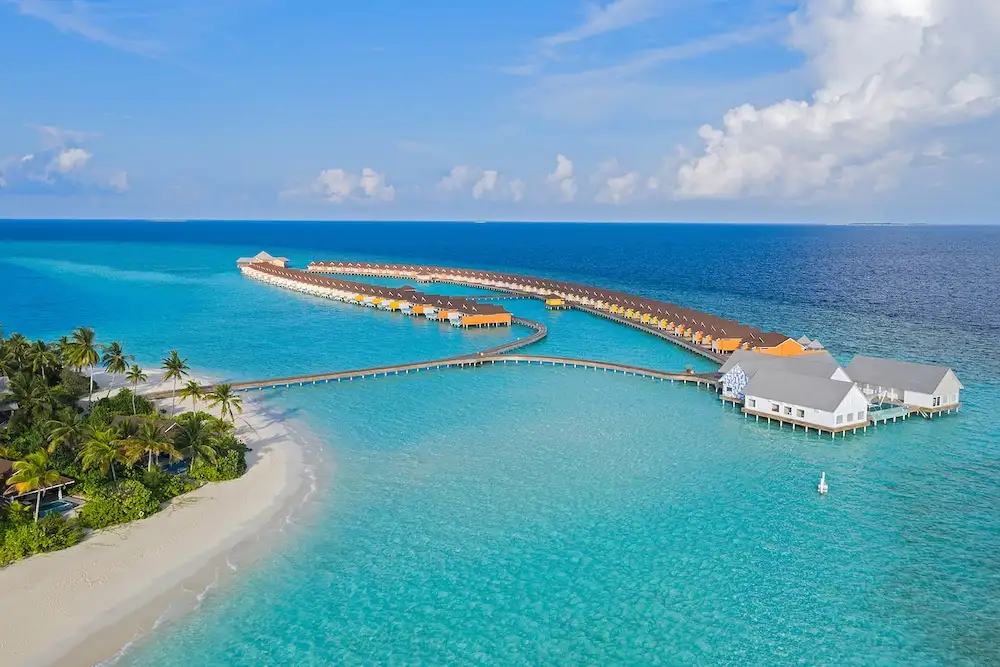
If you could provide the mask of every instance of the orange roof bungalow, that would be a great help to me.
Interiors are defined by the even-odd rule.
[[[462,316],[461,322],[461,326],[465,327],[494,326],[510,326],[512,323],[512,314],[508,312],[484,314],[466,314]]]
[[[776,332],[768,332],[761,334],[759,343],[753,348],[758,352],[771,355],[788,357],[814,353],[819,350],[809,350],[803,344],[784,335]]]
[[[734,337],[719,337],[721,338],[716,338],[711,341],[713,352],[724,354],[729,353],[741,348],[742,338]]]

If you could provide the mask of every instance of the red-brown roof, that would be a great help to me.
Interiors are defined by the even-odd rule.
[[[780,344],[788,337],[776,332],[763,332],[759,328],[674,304],[618,291],[563,281],[499,272],[414,265],[353,262],[328,262],[320,261],[310,263],[310,267],[333,272],[346,269],[377,274],[389,272],[408,271],[424,274],[444,273],[458,280],[474,279],[523,284],[553,292],[560,292],[641,310],[716,337],[739,338],[754,345],[769,346]]]

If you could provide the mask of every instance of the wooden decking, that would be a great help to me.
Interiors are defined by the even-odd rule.
[[[229,383],[233,391],[240,392],[287,388],[359,380],[381,378],[425,371],[452,368],[469,368],[499,364],[534,364],[609,372],[661,381],[689,383],[714,389],[717,384],[713,377],[683,372],[669,372],[636,366],[575,358],[531,355],[506,355],[498,354],[483,356],[478,355],[342,371]],[[172,391],[166,390],[143,395],[152,400],[171,397]],[[211,390],[215,385],[206,385],[204,389]]]
[[[791,425],[793,431],[797,427],[801,428],[807,433],[811,430],[819,433],[830,434],[832,438],[840,435],[844,436],[849,432],[856,433],[859,429],[866,433],[869,422],[857,423],[843,426],[835,427],[822,426],[801,421],[772,412],[761,412],[743,407],[741,409],[745,417],[754,416],[758,421],[763,418],[769,422],[776,422],[780,425],[787,424]]]
[[[440,359],[349,370],[328,372],[228,383],[233,391],[240,392],[283,388],[379,378],[423,371],[451,368],[469,368],[496,364],[521,363],[578,368],[617,373],[663,381],[690,383],[715,389],[717,382],[711,374],[701,375],[684,372],[670,372],[624,364],[555,356],[513,354],[509,353],[540,341],[547,336],[547,327],[541,323],[516,317],[512,323],[533,329],[533,334],[508,343],[475,353]],[[143,394],[150,399],[169,398],[173,393],[167,390]],[[211,390],[215,385],[206,385],[204,389]]]

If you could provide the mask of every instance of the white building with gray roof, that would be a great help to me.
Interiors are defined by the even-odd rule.
[[[849,375],[828,352],[824,351],[808,354],[785,357],[744,350],[736,350],[719,370],[723,396],[738,399],[743,398],[745,385],[760,372],[766,370],[848,382],[852,380]]]
[[[856,356],[846,368],[848,374],[858,385],[864,394],[876,400],[881,399],[935,412],[954,409],[959,407],[962,384],[950,367],[863,356]]]
[[[869,401],[855,383],[851,382],[767,368],[757,371],[744,388],[744,413],[759,418],[766,418],[832,433],[842,432],[867,427]]]

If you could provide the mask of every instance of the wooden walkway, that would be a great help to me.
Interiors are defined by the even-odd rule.
[[[498,364],[533,364],[609,372],[661,381],[689,383],[714,389],[718,383],[709,376],[683,372],[675,373],[635,366],[583,359],[532,355],[508,355],[496,354],[487,356],[468,356],[405,364],[399,364],[361,369],[229,383],[234,392],[243,392],[296,387],[389,377],[425,371],[452,368],[469,368]],[[143,395],[150,400],[168,398],[173,394],[168,390]],[[210,392],[215,386],[207,384],[204,389]]]
[[[387,377],[424,371],[451,368],[469,368],[495,364],[522,363],[577,368],[616,373],[664,381],[690,383],[715,389],[717,382],[711,374],[701,375],[683,372],[675,373],[625,364],[621,364],[584,359],[552,356],[515,354],[508,353],[540,341],[548,335],[545,324],[516,317],[512,323],[533,329],[533,334],[505,344],[471,354],[433,360],[349,370],[228,383],[234,392],[243,392],[285,388]],[[168,389],[143,395],[150,400],[168,398],[173,394]],[[205,385],[204,390],[211,391],[215,385]]]
[[[580,304],[567,302],[566,309],[574,309],[604,318],[625,325],[642,332],[653,335],[679,346],[686,350],[720,364],[725,363],[725,356],[669,333],[617,315]],[[546,296],[521,291],[508,288],[493,287],[465,281],[455,278],[447,278],[435,277],[432,282],[444,284],[451,284],[498,292],[503,296],[480,296],[472,295],[461,297],[475,300],[499,300],[511,298],[545,300]],[[362,275],[370,277],[394,277],[376,272],[367,272]],[[334,273],[336,272],[315,271],[319,273]]]

